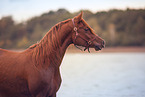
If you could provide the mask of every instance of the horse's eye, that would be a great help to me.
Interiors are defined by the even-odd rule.
[[[88,29],[90,28],[87,28],[83,30],[87,31],[90,30]]]

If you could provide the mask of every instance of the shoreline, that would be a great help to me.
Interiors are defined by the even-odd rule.
[[[111,53],[124,52],[145,52],[145,47],[108,47],[104,48],[102,50],[98,51],[96,51],[92,48],[90,48],[90,53]],[[70,53],[88,53],[87,49],[86,51],[82,51],[76,48],[73,49],[67,49],[67,51],[65,52]]]
[[[137,52],[135,53],[140,52],[145,52],[145,47],[141,47],[133,46],[131,47],[106,47],[99,51],[95,51],[94,48],[90,48],[90,53],[113,53],[124,52],[128,53],[126,52]],[[69,47],[66,51],[66,53],[88,53],[87,49],[86,51],[81,51],[80,49],[70,46],[72,47]],[[24,49],[6,49],[9,50],[19,52],[26,50]]]

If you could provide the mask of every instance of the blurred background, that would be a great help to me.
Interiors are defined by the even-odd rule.
[[[80,11],[84,11],[84,15],[83,17],[87,22],[95,31],[96,34],[103,38],[106,42],[106,47],[100,52],[104,53],[98,53],[91,51],[93,53],[81,53],[81,51],[77,49],[73,46],[70,46],[67,53],[64,58],[61,66],[62,84],[60,89],[57,93],[58,97],[145,97],[145,46],[145,0],[81,0],[0,0],[0,48],[8,49],[23,50],[27,48],[38,41],[40,41],[49,29],[57,23],[67,19],[72,18],[77,15],[78,15]]]
[[[145,0],[132,0],[120,1],[112,0],[108,1],[102,0],[103,1],[95,0],[82,0],[79,1],[75,0],[70,1],[64,0],[52,0],[54,1],[46,0],[1,0],[0,7],[0,48],[11,49],[22,49],[26,48],[40,40],[41,40],[48,30],[57,23],[67,19],[72,18],[77,15],[78,15],[81,10],[85,11],[84,12],[84,16],[83,17],[87,22],[95,31],[96,34],[105,39],[106,43],[106,47],[125,46],[145,46]]]

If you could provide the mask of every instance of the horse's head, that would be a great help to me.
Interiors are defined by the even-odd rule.
[[[72,36],[73,41],[74,45],[78,46],[82,46],[86,48],[84,50],[88,49],[89,52],[89,48],[95,48],[96,51],[100,50],[105,47],[105,43],[104,40],[94,33],[92,28],[88,25],[82,17],[83,12],[80,13],[80,14],[72,19],[73,26],[74,28],[73,30],[74,34]]]

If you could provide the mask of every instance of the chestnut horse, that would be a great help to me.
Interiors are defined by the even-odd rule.
[[[2,49],[0,49],[0,97],[56,97],[56,93],[60,87],[61,81],[60,71],[59,68],[66,50],[69,45],[72,44],[85,47],[85,50],[90,48],[94,48],[98,51],[104,48],[104,41],[99,36],[95,34],[88,24],[85,21],[82,17],[82,11],[80,14],[72,19],[70,19],[61,22],[52,27],[39,43],[34,44],[24,51],[20,52],[15,52]]]

